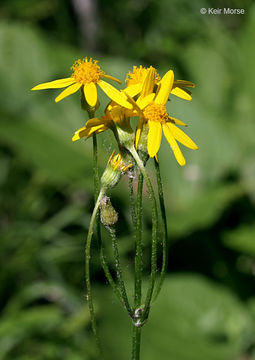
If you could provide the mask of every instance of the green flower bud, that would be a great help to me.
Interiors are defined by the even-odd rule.
[[[105,170],[102,176],[101,181],[102,187],[106,189],[114,187],[119,181],[121,177],[121,175],[125,173],[128,169],[132,167],[134,165],[131,163],[127,164],[125,163],[121,154],[114,155],[116,151],[114,151],[111,156],[109,160]]]
[[[108,226],[113,226],[118,220],[118,214],[112,205],[109,197],[105,196],[104,196],[101,201],[100,204],[100,218],[103,225]]]

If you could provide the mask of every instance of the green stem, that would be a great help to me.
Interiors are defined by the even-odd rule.
[[[129,178],[129,192],[131,207],[131,214],[132,222],[135,229],[136,227],[136,208],[134,196],[133,183],[133,178]]]
[[[129,150],[136,162],[145,180],[150,196],[152,203],[152,242],[151,265],[151,270],[149,286],[147,291],[143,313],[141,319],[142,324],[148,317],[152,296],[155,284],[156,275],[157,267],[157,242],[158,220],[157,205],[155,196],[153,188],[150,180],[148,176],[143,163],[134,147],[130,147]]]
[[[140,358],[140,353],[141,335],[141,327],[136,327],[138,326],[133,325],[132,346],[132,360],[139,360]]]
[[[97,134],[93,133],[93,171],[94,189],[94,199],[96,203],[96,201],[98,197],[99,191],[99,180],[98,163],[98,159],[97,140],[96,135]],[[99,227],[99,234],[100,232],[100,226]],[[100,221],[99,220],[99,225],[100,225]],[[97,222],[98,224],[98,221]],[[97,230],[98,232],[98,229]]]
[[[167,225],[166,212],[165,208],[163,192],[162,180],[161,177],[159,164],[155,158],[154,159],[154,164],[156,172],[158,191],[159,200],[160,206],[160,213],[163,224],[162,231],[162,250],[163,254],[162,263],[162,267],[159,281],[157,286],[153,297],[153,301],[155,301],[159,294],[164,280],[167,269],[168,261],[168,244]]]
[[[135,303],[135,309],[137,309],[140,305],[141,307],[142,287],[142,203],[143,181],[143,176],[140,172],[139,177],[137,191],[137,203],[136,226],[136,239],[135,262],[135,299],[134,297]]]
[[[135,262],[135,298],[134,296],[135,309],[136,311],[134,315],[138,315],[138,317],[133,323],[132,349],[132,360],[140,360],[141,328],[135,321],[139,321],[139,307],[141,306],[142,296],[142,203],[143,181],[143,176],[140,171],[138,182],[137,193],[137,200],[136,207],[137,211],[136,216],[136,239]]]
[[[98,212],[96,216],[96,230],[97,238],[100,249],[100,256],[101,264],[105,273],[105,275],[109,283],[112,287],[115,294],[119,299],[121,302],[121,295],[118,288],[113,279],[106,261],[104,253],[104,248],[103,243],[101,237],[101,228],[99,212]],[[94,187],[94,191],[95,203],[98,196],[99,190],[99,182],[98,163],[98,159],[97,140],[95,132],[93,135],[93,169]],[[94,113],[90,113],[90,118],[95,116],[92,114]]]
[[[123,304],[131,317],[133,316],[133,311],[130,306],[125,286],[123,279],[119,253],[118,251],[118,247],[115,228],[111,226],[107,227],[110,233],[112,239],[112,243],[114,255],[114,259],[116,268],[118,283],[121,295]]]
[[[90,259],[91,255],[90,254],[92,237],[93,233],[93,229],[95,224],[100,202],[104,193],[104,189],[102,189],[99,194],[92,214],[88,232],[86,245],[85,250],[85,278],[87,290],[87,296],[89,308],[92,327],[93,332],[95,337],[98,348],[99,348],[100,354],[102,354],[102,349],[97,330],[96,323],[94,307],[92,299],[91,285],[90,280]]]
[[[104,248],[103,241],[101,241],[100,252],[100,256],[101,264],[105,273],[105,275],[108,281],[112,288],[114,293],[121,303],[123,303],[120,291],[111,274],[106,260],[104,252]]]

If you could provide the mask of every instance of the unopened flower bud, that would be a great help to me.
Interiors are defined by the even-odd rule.
[[[105,196],[104,196],[101,201],[100,204],[100,218],[103,225],[108,226],[113,226],[118,220],[118,214],[112,205],[109,197]]]
[[[111,156],[104,172],[101,179],[102,187],[108,189],[106,188],[111,188],[115,186],[119,181],[121,177],[121,175],[125,173],[128,169],[132,167],[134,165],[131,163],[127,164],[125,163],[121,154],[114,155],[116,151],[114,151]]]

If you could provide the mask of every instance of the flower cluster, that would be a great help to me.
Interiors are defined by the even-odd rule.
[[[56,97],[55,101],[57,102],[72,94],[80,89],[85,101],[88,106],[95,109],[98,103],[97,85],[99,86],[111,100],[105,110],[105,114],[99,118],[95,117],[88,120],[85,125],[76,131],[72,139],[74,141],[83,138],[88,138],[94,134],[98,134],[109,129],[113,131],[119,146],[127,148],[135,144],[136,148],[145,152],[151,157],[156,157],[160,147],[162,135],[162,130],[170,146],[177,161],[181,166],[185,165],[185,159],[181,151],[178,142],[189,148],[195,150],[199,148],[177,125],[187,126],[185,123],[169,115],[166,108],[170,96],[174,95],[186,100],[192,100],[191,93],[187,88],[192,88],[195,86],[192,82],[181,80],[174,80],[174,72],[170,69],[161,79],[155,68],[151,66],[146,68],[142,66],[138,67],[134,66],[133,71],[129,71],[126,77],[126,87],[120,91],[101,79],[105,78],[116,82],[121,83],[118,79],[104,73],[96,61],[86,59],[76,61],[71,68],[73,72],[70,77],[45,83],[36,86],[31,90],[37,90],[53,88],[67,88]],[[138,122],[134,132],[130,123],[133,118]]]
[[[86,110],[90,119],[79,129],[73,134],[73,141],[93,136],[93,170],[95,203],[88,230],[85,252],[85,275],[88,304],[93,331],[98,345],[100,345],[95,318],[95,314],[91,291],[90,272],[91,244],[94,230],[96,226],[102,266],[108,281],[112,288],[131,318],[134,327],[140,328],[144,325],[148,318],[152,301],[156,299],[161,289],[167,268],[167,226],[158,155],[161,143],[162,131],[177,161],[181,166],[185,165],[185,160],[178,143],[194,150],[198,149],[197,145],[177,126],[187,126],[184,122],[169,115],[166,106],[170,97],[177,96],[188,101],[192,100],[189,88],[195,87],[192,82],[181,80],[174,80],[174,74],[171,69],[161,78],[154,67],[133,66],[133,71],[129,71],[126,77],[126,87],[119,91],[103,79],[111,80],[120,83],[118,79],[104,73],[96,61],[85,59],[76,61],[71,68],[72,72],[70,77],[45,83],[36,86],[31,90],[37,90],[53,88],[66,88],[55,98],[56,103],[80,89],[82,109]],[[135,250],[134,305],[130,302],[122,275],[122,271],[118,248],[116,226],[119,216],[107,194],[108,190],[117,185],[123,174],[128,174],[131,209],[131,216],[135,237]],[[143,293],[142,278],[143,268],[142,213],[143,182],[145,182],[150,197],[151,209],[151,272],[148,284],[148,288],[143,302]],[[112,131],[118,144],[119,154],[113,152],[101,177],[101,185],[99,180],[97,146],[97,134],[109,129]],[[111,275],[104,252],[104,248],[100,228],[100,220],[111,236],[116,276]],[[157,159],[154,163],[157,185],[157,197],[145,167],[149,157]],[[100,105],[98,94],[98,87],[111,99],[105,109],[103,117],[96,117],[95,113]],[[140,341],[140,330],[135,329],[133,340],[133,353],[138,360]],[[157,284],[158,263],[157,254],[160,243],[158,239],[162,239],[162,265]],[[133,178],[139,173],[136,196],[134,196],[134,186]]]

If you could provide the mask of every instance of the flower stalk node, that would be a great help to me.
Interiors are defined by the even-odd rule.
[[[145,305],[144,304],[142,305],[135,310],[133,317],[133,325],[139,328],[143,326],[146,322],[147,319],[144,320],[143,317]]]

